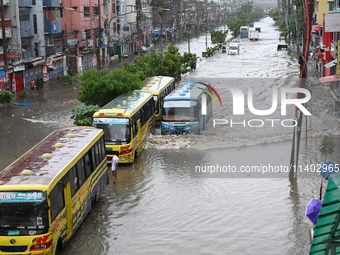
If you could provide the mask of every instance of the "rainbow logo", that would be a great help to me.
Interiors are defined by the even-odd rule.
[[[207,93],[203,95],[202,96],[202,115],[207,115],[207,107],[206,94],[209,95],[214,103],[215,104],[217,104],[216,96],[221,106],[222,106],[222,101],[220,96],[216,90],[211,86],[205,83],[201,82],[198,82],[201,84],[207,87],[207,89],[203,88],[198,88],[202,90]],[[209,89],[215,94],[215,96],[208,90]]]

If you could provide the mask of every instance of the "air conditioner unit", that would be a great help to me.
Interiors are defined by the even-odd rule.
[[[3,4],[5,5],[9,5],[10,4],[10,0],[3,0]]]

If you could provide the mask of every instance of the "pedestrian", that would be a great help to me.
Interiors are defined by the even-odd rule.
[[[118,165],[119,159],[117,155],[119,153],[115,153],[114,156],[113,158],[112,156],[112,162],[111,167],[113,178],[113,182],[115,185],[117,177]]]
[[[57,76],[58,77],[56,77],[58,81],[59,84],[61,77],[60,73],[59,72]]]
[[[30,86],[31,90],[34,90],[35,88],[35,82],[33,78],[30,80]]]

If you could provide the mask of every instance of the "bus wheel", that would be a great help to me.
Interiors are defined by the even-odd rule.
[[[61,239],[59,239],[57,245],[55,252],[56,255],[60,253],[62,250],[62,243]]]

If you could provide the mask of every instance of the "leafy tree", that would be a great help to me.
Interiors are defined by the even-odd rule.
[[[335,146],[334,137],[329,136],[325,135],[324,135],[320,146],[319,149],[319,150],[321,153],[321,155],[325,157],[324,160],[325,164],[326,163],[328,155],[332,155],[335,151]],[[323,177],[321,178],[320,191],[320,195],[319,199],[322,200],[322,191]]]
[[[210,30],[211,38],[212,43],[215,44],[221,44],[225,43],[225,40],[228,33],[228,30],[224,31],[220,31]]]
[[[116,69],[111,72],[106,68],[99,70],[93,68],[85,71],[79,76],[81,88],[79,93],[77,97],[78,100],[86,105],[97,105],[101,107],[105,105],[109,102],[123,93],[132,91],[136,89],[140,89],[144,82],[140,79],[140,75],[129,72],[125,69]]]
[[[238,37],[240,33],[240,28],[241,26],[245,26],[249,24],[250,20],[249,19],[237,18],[233,18],[235,19],[231,19],[227,20],[227,25],[229,29],[233,31],[233,35],[234,37]]]
[[[37,90],[42,89],[44,85],[45,81],[44,81],[43,77],[39,76],[35,79],[37,80],[36,83]]]
[[[100,109],[100,107],[99,106],[89,105],[87,106],[85,106],[77,108],[72,110],[73,116],[72,114],[71,119],[75,119],[74,124],[78,126],[92,126],[92,117],[94,113]]]
[[[180,79],[182,74],[188,72],[187,67],[192,59],[188,61],[179,53],[179,48],[171,44],[170,44],[166,52],[162,53],[157,53],[153,50],[150,51],[150,53],[144,56],[137,56],[135,60],[135,64],[131,64],[127,63],[124,64],[124,69],[129,72],[137,74],[143,80],[149,77],[161,75],[164,76],[170,76],[176,79]]]
[[[11,92],[7,90],[2,90],[4,91],[0,91],[0,104],[8,104],[14,101],[14,94]]]
[[[324,136],[322,140],[321,144],[319,148],[319,150],[321,153],[321,155],[325,157],[324,160],[326,163],[328,155],[332,155],[335,151],[335,146],[334,137],[329,136],[325,135]]]

